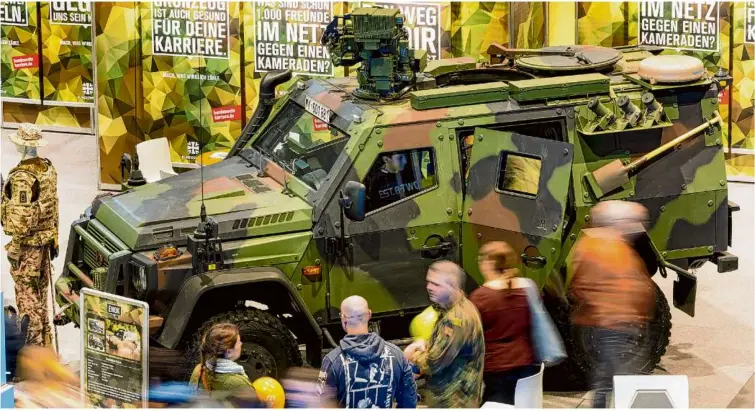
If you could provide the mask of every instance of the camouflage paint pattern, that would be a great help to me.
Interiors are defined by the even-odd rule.
[[[19,262],[18,266],[12,266],[10,272],[15,286],[16,300],[19,312],[19,319],[27,315],[29,319],[28,333],[26,339],[26,344],[38,346],[52,346],[52,335],[48,312],[48,294],[51,271],[49,246],[39,247],[22,245],[20,249]]]
[[[48,293],[51,275],[51,249],[57,254],[59,214],[57,192],[57,172],[49,160],[37,157],[21,160],[18,166],[11,170],[2,191],[1,220],[5,234],[11,236],[11,240],[5,247],[11,268],[10,272],[13,279],[20,318],[29,316],[29,325],[26,344],[50,347],[52,339],[51,328],[47,309]]]
[[[407,99],[390,102],[362,102],[347,95],[357,86],[355,79],[300,79],[292,84],[242,154],[204,168],[204,199],[208,213],[219,223],[225,261],[229,267],[271,267],[282,270],[319,324],[338,324],[338,306],[344,297],[359,293],[367,298],[376,317],[399,315],[421,310],[429,304],[425,290],[425,270],[439,257],[460,263],[473,280],[471,286],[482,281],[476,258],[480,247],[487,241],[505,240],[524,256],[521,270],[543,287],[551,276],[566,272],[565,262],[593,204],[609,198],[641,202],[650,210],[649,236],[664,259],[708,259],[728,248],[727,192],[720,127],[694,137],[635,173],[625,186],[598,199],[585,181],[584,175],[614,160],[633,160],[710,118],[718,106],[715,90],[709,81],[673,86],[649,86],[614,72],[604,94],[590,95],[575,93],[567,96],[524,101],[508,98],[489,103],[415,110]],[[191,275],[190,258],[185,249],[185,236],[197,226],[201,199],[199,171],[193,171],[96,201],[89,216],[74,223],[88,232],[99,222],[99,238],[111,236],[123,243],[109,251],[113,256],[122,251],[155,262],[151,255],[160,245],[173,244],[184,254],[175,260],[159,261],[147,295],[154,314],[166,313],[184,280]],[[316,189],[291,170],[251,147],[275,131],[290,104],[306,108],[307,101],[315,101],[333,114],[328,125],[349,138]],[[388,153],[427,148],[434,154],[433,177],[423,181],[422,189],[388,206],[370,211],[361,223],[344,218],[344,230],[352,246],[342,256],[328,251],[341,232],[338,194],[347,181],[364,181],[370,169]],[[663,106],[664,119],[656,125],[618,131],[588,132],[586,126],[597,119],[586,105],[593,96],[617,114],[616,99],[625,95],[642,110],[641,95],[650,91]],[[320,140],[318,131],[297,120],[296,131],[307,145]],[[616,66],[631,74],[634,60],[648,55],[624,49],[624,60]],[[79,240],[75,240],[65,261],[80,261]],[[58,290],[75,295],[76,286],[62,278]],[[304,268],[320,266],[321,275],[304,275]],[[544,88],[554,85],[553,79],[543,79]],[[95,268],[80,264],[84,272]],[[509,160],[512,174],[506,177]],[[554,95],[564,95],[558,86]],[[461,147],[473,143],[468,151]]]

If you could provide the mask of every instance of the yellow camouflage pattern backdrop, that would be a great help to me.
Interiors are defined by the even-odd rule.
[[[100,147],[101,183],[107,187],[121,183],[119,164],[122,153],[134,153],[136,144],[151,138],[168,137],[172,160],[176,162],[194,162],[201,152],[224,151],[231,146],[256,107],[262,66],[296,60],[285,58],[270,60],[265,40],[275,39],[280,43],[305,44],[305,33],[289,30],[304,6],[286,8],[282,2],[259,3],[227,2],[227,20],[224,26],[223,56],[202,56],[172,51],[155,53],[154,33],[177,37],[180,44],[187,36],[207,41],[214,35],[211,28],[198,35],[177,22],[176,32],[167,32],[162,22],[155,31],[153,21],[175,12],[175,21],[183,15],[172,10],[169,2],[97,2],[92,5],[96,78],[96,126]],[[414,2],[390,0],[355,2],[308,2],[306,13],[322,12],[331,17],[359,6],[396,4],[405,12],[412,41],[427,47],[431,58],[469,56],[486,60],[485,50],[493,42],[519,48],[536,48],[554,44],[586,44],[608,46],[636,45],[638,41],[640,2],[525,3],[521,2]],[[721,67],[730,72],[734,80],[729,92],[721,96],[721,113],[726,121],[727,170],[731,178],[752,179],[755,138],[753,127],[754,57],[753,43],[745,43],[746,2],[719,2],[719,52],[682,51],[700,57],[713,72]],[[71,107],[39,107],[15,102],[4,104],[3,117],[8,122],[30,121],[39,124],[90,127],[88,110]],[[34,34],[41,29],[60,37],[85,35],[52,28],[45,18],[48,2],[28,3],[29,19],[26,26],[2,26],[3,38],[20,38],[19,51],[3,52],[3,69],[9,71],[11,55],[23,55],[37,45]],[[81,86],[86,76],[55,75],[45,62],[63,55],[72,67],[86,63],[87,56],[74,57],[75,48],[46,51],[44,44],[41,71],[58,85],[52,95],[66,96],[65,90]],[[3,77],[3,90],[15,89],[26,96],[39,99],[38,69],[28,68]],[[339,76],[354,74],[354,69],[333,68],[328,74]],[[158,47],[182,48],[164,39],[158,39]],[[325,25],[318,22],[316,30],[319,34]],[[46,78],[43,93],[50,96],[47,84]],[[300,37],[290,40],[291,32]]]

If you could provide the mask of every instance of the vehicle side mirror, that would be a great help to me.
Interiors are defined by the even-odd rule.
[[[348,181],[345,185],[341,192],[341,197],[339,204],[347,218],[353,221],[363,221],[365,217],[365,195],[366,189],[364,185],[358,182],[352,181]]]

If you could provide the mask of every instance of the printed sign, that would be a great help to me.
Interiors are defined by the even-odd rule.
[[[229,55],[229,20],[228,3],[223,1],[177,2],[167,1],[156,1],[151,3],[152,17],[152,42],[153,54],[162,55],[227,59]]]
[[[39,68],[39,55],[29,55],[27,56],[16,56],[11,58],[13,69],[16,70],[28,68]]]
[[[50,12],[49,19],[52,24],[89,25],[92,23],[91,17],[91,3],[87,1],[53,1],[49,3],[50,5]]]
[[[745,42],[749,42],[751,43],[755,42],[755,1],[749,1],[745,3]]]
[[[644,1],[640,3],[639,29],[638,40],[640,45],[647,45],[682,50],[689,50],[719,52],[719,3],[713,0],[705,1]]]
[[[312,117],[312,119],[313,127],[314,131],[322,131],[329,130],[328,124],[319,119],[315,117]]]
[[[404,16],[406,20],[404,26],[407,30],[409,35],[409,47],[413,49],[427,51],[427,60],[435,60],[441,58],[441,5],[434,3],[422,3],[408,2],[404,3],[388,2],[364,2],[363,6],[373,7],[398,8]]]
[[[291,70],[296,74],[303,74],[317,76],[333,76],[334,72],[328,51],[319,41],[326,27],[333,20],[333,3],[329,1],[312,1],[308,2],[290,1],[267,2],[254,3],[255,29],[254,45],[255,49],[255,71],[262,72],[281,70]]]
[[[82,336],[82,355],[81,388],[86,400],[96,408],[118,408],[131,407],[146,408],[147,402],[149,351],[148,335],[149,331],[148,315],[149,309],[147,303],[97,291],[85,287],[81,292],[81,300],[80,312]]]
[[[25,1],[2,1],[0,4],[0,24],[5,25],[27,26],[29,21],[28,18],[28,11]]]
[[[220,107],[212,109],[212,117],[214,122],[233,121],[241,119],[241,106],[231,106],[227,107]]]

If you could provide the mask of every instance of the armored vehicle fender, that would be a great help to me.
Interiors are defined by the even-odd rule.
[[[297,313],[286,324],[287,328],[293,332],[299,340],[306,342],[309,360],[318,363],[322,342],[322,331],[291,282],[279,269],[270,267],[254,267],[233,269],[196,275],[187,279],[181,287],[166,317],[164,328],[156,338],[159,344],[167,348],[176,348],[215,315],[229,311],[229,304],[234,305],[239,301],[253,300],[269,306],[271,312],[280,312],[283,307]]]

